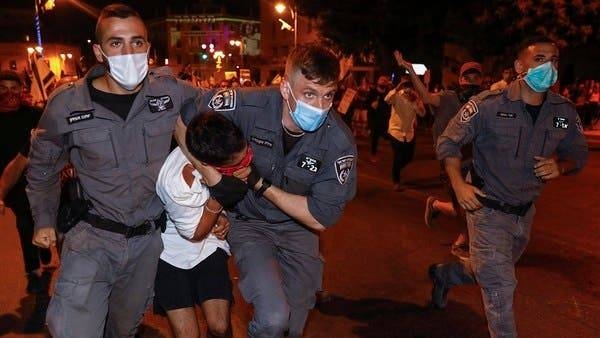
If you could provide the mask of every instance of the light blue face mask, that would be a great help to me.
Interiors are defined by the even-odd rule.
[[[527,73],[523,78],[526,83],[532,90],[536,92],[541,93],[545,92],[556,83],[558,76],[558,72],[552,64],[553,63],[549,61],[534,68],[530,68]]]
[[[331,106],[327,107],[329,108],[321,109],[317,108],[296,99],[288,82],[288,87],[290,91],[291,96],[296,102],[296,108],[292,111],[288,100],[287,103],[290,114],[293,120],[299,128],[306,132],[312,132],[318,129],[322,125],[326,118]]]

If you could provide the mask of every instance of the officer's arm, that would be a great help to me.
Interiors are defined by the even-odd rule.
[[[573,175],[579,172],[584,167],[587,162],[588,156],[588,147],[587,142],[583,133],[583,128],[580,120],[578,116],[576,116],[575,123],[570,125],[566,138],[562,140],[557,149],[559,171],[561,175]]]
[[[309,228],[318,231],[322,231],[327,228],[317,220],[311,213],[308,206],[308,198],[305,196],[297,195],[286,192],[275,186],[270,186],[263,194],[263,198],[266,198],[281,210],[300,223],[303,224]],[[257,187],[262,186],[262,179],[258,182]]]
[[[319,173],[310,184],[310,191],[306,196],[289,193],[276,186],[271,186],[264,191],[262,198],[266,198],[284,212],[305,226],[318,231],[322,231],[336,223],[341,216],[346,203],[355,196],[357,183],[356,158],[357,151],[353,144],[347,149],[340,152],[340,156],[320,168]],[[252,187],[256,191],[262,187],[262,178]]]
[[[48,103],[45,111],[36,129],[32,130],[29,158],[29,165],[26,176],[28,184],[26,189],[36,229],[41,228],[54,228],[60,199],[60,173],[63,167],[67,164],[68,156],[66,149],[65,135],[66,121],[61,115],[64,110],[64,98],[56,97]]]
[[[478,200],[476,195],[486,196],[485,194],[477,188],[465,182],[461,173],[461,163],[462,155],[460,150],[462,146],[470,142],[477,134],[481,128],[482,120],[477,103],[474,101],[464,105],[450,122],[447,127],[437,141],[436,149],[438,159],[444,161],[444,165],[460,205],[467,210],[475,210],[481,208],[481,204]]]

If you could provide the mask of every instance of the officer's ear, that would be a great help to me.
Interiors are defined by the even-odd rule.
[[[280,92],[284,100],[289,100],[290,92],[290,85],[288,81],[286,80],[282,80],[280,83]]]
[[[520,59],[516,59],[514,62],[514,68],[516,72],[517,76],[518,75],[522,74],[527,71],[527,69],[524,64]]]
[[[101,49],[101,46],[98,44],[93,44],[92,47],[94,54],[98,62],[103,63],[105,62]]]

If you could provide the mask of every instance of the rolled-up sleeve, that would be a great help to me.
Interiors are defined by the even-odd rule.
[[[319,177],[313,183],[309,194],[307,197],[308,209],[312,216],[321,224],[326,227],[330,227],[338,221],[342,214],[345,205],[355,196],[357,188],[357,170],[356,166],[357,154],[356,146],[341,153],[332,163],[328,163]]]
[[[480,112],[476,102],[471,100],[461,108],[457,114],[452,119],[444,131],[438,138],[436,144],[436,152],[438,161],[449,157],[462,158],[461,147],[472,141],[477,134],[481,127],[482,121],[482,116],[483,112]]]

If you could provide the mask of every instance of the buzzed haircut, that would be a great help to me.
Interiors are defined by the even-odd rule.
[[[548,44],[552,44],[556,46],[558,48],[556,41],[546,36],[542,35],[537,35],[539,36],[534,36],[523,41],[520,46],[519,48],[518,55],[520,56],[531,46],[537,44],[545,43]]]
[[[117,4],[111,4],[106,6],[102,9],[98,18],[95,30],[95,37],[97,42],[100,43],[101,41],[100,31],[99,30],[100,22],[105,19],[115,17],[119,18],[124,19],[131,17],[136,17],[142,20],[142,19],[138,12],[132,8],[124,4]]]
[[[338,81],[340,72],[338,59],[334,53],[328,48],[316,43],[308,43],[310,44],[299,45],[294,48],[287,59],[285,70],[287,78],[297,71],[298,71],[307,79],[321,85],[323,85]]]
[[[231,121],[221,114],[212,111],[208,111],[199,114],[191,120],[187,127],[185,139],[186,144],[191,155],[200,161],[215,166],[220,166],[230,160],[234,154],[243,150],[246,145],[246,140],[241,130]]]

